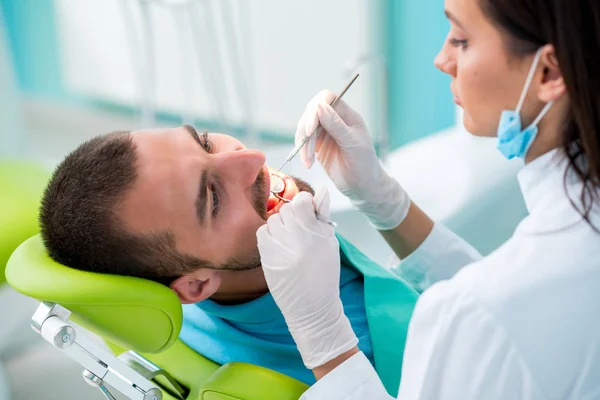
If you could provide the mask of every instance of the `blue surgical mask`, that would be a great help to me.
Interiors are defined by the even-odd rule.
[[[538,125],[541,120],[546,114],[552,105],[552,101],[548,103],[540,113],[533,123],[524,129],[522,129],[522,124],[520,112],[527,93],[533,79],[533,77],[541,56],[541,49],[539,49],[535,57],[519,100],[516,110],[504,110],[501,115],[497,133],[498,139],[497,148],[508,160],[517,157],[524,159],[526,154],[534,140],[538,132]]]

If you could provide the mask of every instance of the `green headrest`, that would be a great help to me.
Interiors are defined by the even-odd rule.
[[[177,339],[182,323],[182,307],[175,293],[165,286],[151,281],[137,278],[87,272],[66,267],[54,261],[48,256],[39,233],[27,240],[18,247],[9,259],[6,271],[6,277],[9,284],[21,293],[39,300],[57,303],[72,311],[72,320],[106,339],[124,348],[144,353],[154,353],[164,351]]]
[[[0,164],[0,283],[4,282],[4,270],[9,257],[21,242],[39,232],[37,219],[40,200],[44,189],[51,174],[51,169],[29,161],[11,160],[2,160]]]

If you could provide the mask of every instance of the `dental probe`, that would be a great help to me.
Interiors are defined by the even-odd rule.
[[[317,131],[321,126],[319,123],[314,130],[311,135],[306,135],[298,145],[293,148],[287,157],[283,165],[279,168],[275,174],[278,174],[289,161],[291,161],[307,142],[311,136],[316,135]],[[346,86],[343,90],[330,104],[331,107],[335,107],[339,102],[342,97],[358,77],[360,73],[356,73],[350,82]]]

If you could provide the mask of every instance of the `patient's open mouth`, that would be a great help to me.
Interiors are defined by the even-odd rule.
[[[267,204],[267,214],[271,215],[277,212],[285,202],[277,197],[283,198],[287,200],[292,200],[293,198],[299,191],[298,187],[292,178],[280,173],[276,175],[274,170],[269,169],[271,181],[271,190]]]

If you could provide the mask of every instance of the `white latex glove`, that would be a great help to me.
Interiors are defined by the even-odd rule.
[[[307,169],[311,167],[315,159],[315,154],[329,176],[341,192],[351,200],[352,204],[362,212],[378,230],[389,230],[398,226],[406,217],[410,204],[410,199],[398,182],[387,174],[379,162],[369,134],[360,115],[341,100],[336,107],[337,112],[329,105],[336,95],[330,91],[322,91],[310,101],[298,123],[295,138],[296,145],[300,143],[306,135],[311,135],[320,122],[322,128],[310,138],[300,152],[301,157]]]
[[[316,219],[315,210],[325,217],[329,217],[329,193],[325,190],[320,190],[314,198],[310,193],[302,192],[295,196],[292,202],[284,205],[277,214],[272,215],[268,220],[257,232],[258,245],[265,277],[271,293],[284,316],[289,329],[296,343],[306,367],[312,369],[322,365],[356,346],[358,341],[348,319],[344,313],[339,291],[340,277],[340,262],[339,245],[332,227]]]

